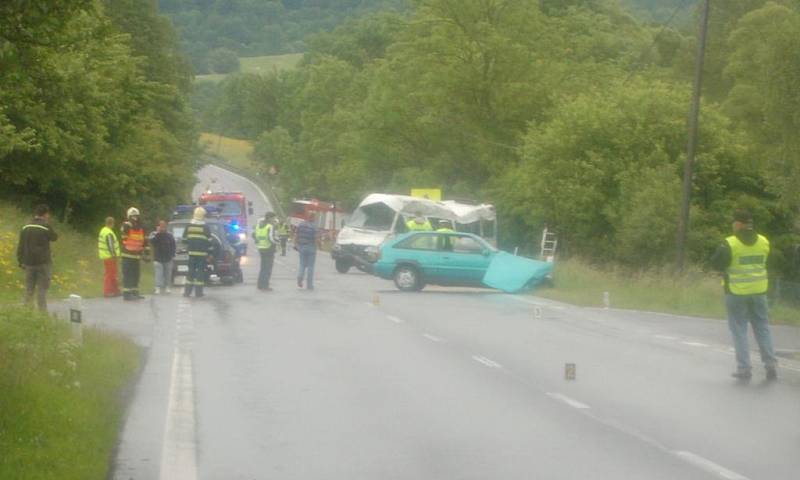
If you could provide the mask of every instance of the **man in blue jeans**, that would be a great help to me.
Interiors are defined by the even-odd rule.
[[[725,298],[729,327],[732,334],[736,355],[737,369],[731,376],[741,380],[749,380],[752,376],[752,368],[748,343],[748,324],[751,324],[759,347],[761,358],[766,370],[766,378],[774,381],[777,377],[777,361],[769,328],[767,296],[768,285],[767,264],[770,248],[768,239],[754,231],[752,215],[747,210],[737,210],[734,215],[733,229],[734,235],[728,237],[716,250],[712,259],[713,266],[724,273]]]
[[[314,289],[313,280],[316,254],[319,237],[315,223],[316,216],[313,212],[308,215],[306,220],[297,227],[296,232],[295,244],[300,256],[300,265],[297,280],[297,284],[299,288],[303,288],[304,278],[306,278],[306,287],[309,291]]]

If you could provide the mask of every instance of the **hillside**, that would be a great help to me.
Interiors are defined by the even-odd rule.
[[[296,67],[302,58],[303,54],[299,53],[274,55],[254,57],[243,57],[239,59],[240,63],[239,73],[251,73],[262,74],[292,69]],[[201,82],[218,82],[224,79],[229,74],[216,73],[210,74],[197,75],[194,81]]]
[[[196,73],[201,74],[211,73],[208,63],[209,53],[217,49],[232,50],[241,57],[249,57],[304,52],[306,48],[305,40],[308,35],[331,30],[347,19],[379,10],[406,8],[406,0],[210,0],[203,1],[188,0],[160,0],[160,11],[171,18],[179,34],[181,47],[189,57]]]

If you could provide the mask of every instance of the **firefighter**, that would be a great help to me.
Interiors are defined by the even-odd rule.
[[[121,247],[123,287],[123,297],[125,301],[139,300],[145,298],[139,294],[139,287],[141,264],[142,257],[144,253],[146,245],[146,238],[144,229],[141,224],[140,213],[137,208],[132,207],[127,210],[127,220],[121,225]]]
[[[186,246],[188,255],[188,270],[185,284],[184,297],[190,297],[194,289],[196,297],[200,297],[204,296],[203,289],[205,284],[207,263],[210,259],[210,253],[213,247],[212,242],[212,235],[210,229],[205,221],[206,211],[203,207],[196,207],[193,213],[193,218],[191,222],[184,231],[182,237]]]
[[[113,297],[117,297],[121,295],[118,285],[117,274],[117,263],[120,252],[118,239],[113,230],[115,222],[114,217],[107,217],[105,221],[105,226],[100,230],[98,238],[98,257],[103,261],[104,267],[104,296],[108,298]]]

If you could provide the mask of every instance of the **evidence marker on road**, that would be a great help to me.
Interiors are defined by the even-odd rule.
[[[372,304],[375,306],[380,306],[380,297],[378,294],[374,294],[372,300]]]
[[[576,380],[576,364],[574,363],[566,363],[565,365],[565,369],[564,374],[565,380],[570,381]]]

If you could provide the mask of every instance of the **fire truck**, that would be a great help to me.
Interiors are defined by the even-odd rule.
[[[242,192],[214,192],[208,191],[200,195],[198,202],[200,206],[210,206],[215,208],[219,212],[219,216],[226,224],[230,232],[238,233],[240,239],[244,245],[246,245],[248,232],[248,216],[253,214],[252,202],[247,200]]]
[[[296,199],[292,201],[290,214],[288,220],[293,234],[296,227],[303,221],[307,219],[310,213],[315,213],[317,218],[315,223],[320,232],[321,238],[323,242],[331,242],[335,241],[338,232],[346,222],[348,214],[334,203],[322,201],[315,199]]]

